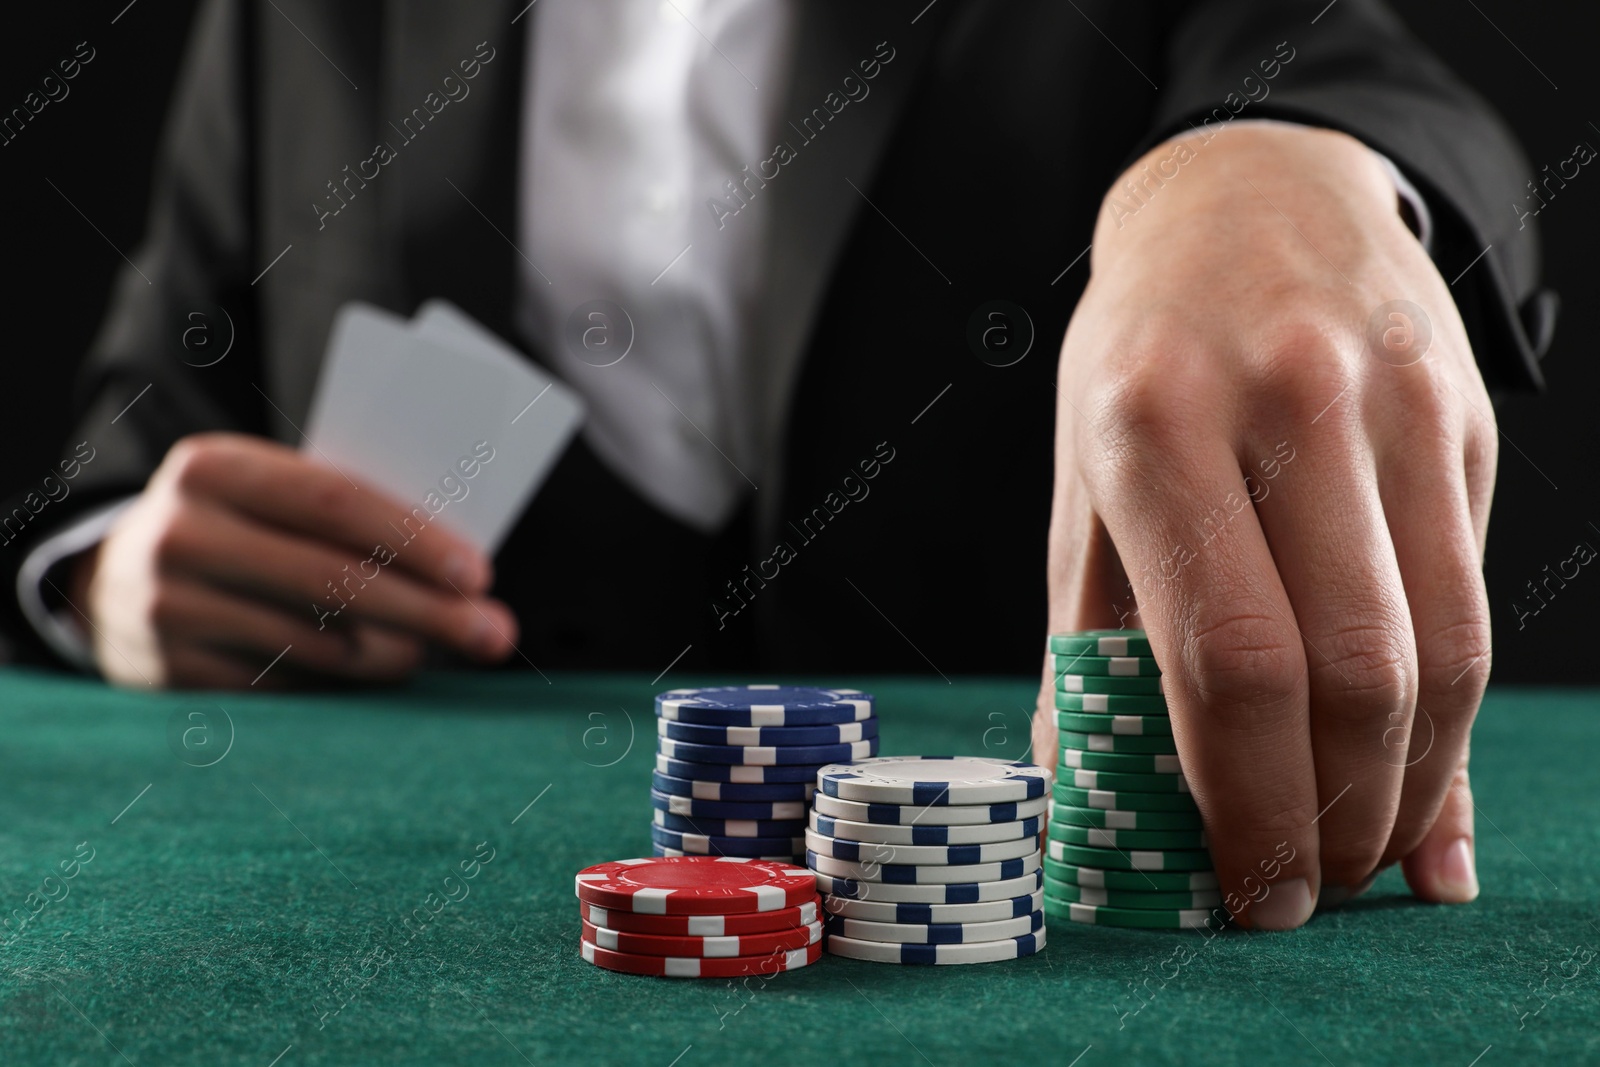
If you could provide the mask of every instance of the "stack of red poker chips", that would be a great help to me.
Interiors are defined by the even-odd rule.
[[[581,871],[575,880],[582,913],[581,956],[600,967],[627,973],[667,977],[732,977],[769,974],[801,968],[820,959],[822,931],[820,904],[812,871],[791,864],[734,857],[686,856],[631,859],[600,864]]]

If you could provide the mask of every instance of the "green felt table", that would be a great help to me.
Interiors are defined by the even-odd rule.
[[[82,679],[0,670],[0,909],[32,919],[0,940],[0,1064],[644,1063],[962,1064],[1040,1055],[1053,1064],[1249,1062],[1481,1064],[1600,1061],[1600,802],[1594,786],[1599,696],[1577,691],[1492,691],[1473,744],[1482,898],[1466,908],[1414,903],[1393,870],[1366,897],[1291,934],[1139,932],[1051,922],[1049,948],[1033,959],[971,967],[904,967],[835,959],[761,983],[651,979],[608,973],[581,961],[573,873],[593,863],[647,853],[655,687],[643,676],[430,675],[403,689],[332,695],[122,693]],[[878,695],[883,751],[1023,755],[1036,680],[831,679]]]

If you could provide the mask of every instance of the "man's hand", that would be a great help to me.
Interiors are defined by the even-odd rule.
[[[74,602],[88,617],[96,661],[107,678],[120,684],[239,688],[249,686],[281,652],[283,660],[260,684],[279,685],[298,672],[371,681],[399,679],[417,667],[425,640],[436,641],[488,662],[506,657],[515,641],[516,622],[507,606],[484,595],[491,583],[491,566],[478,550],[439,523],[413,518],[405,506],[371,490],[354,488],[341,474],[282,445],[248,436],[206,433],[175,444],[136,502],[122,514],[98,550],[80,559],[73,579]]]
[[[1467,775],[1469,732],[1489,674],[1490,625],[1481,567],[1498,451],[1492,412],[1449,289],[1397,213],[1393,182],[1365,146],[1332,131],[1260,126],[1187,141],[1193,156],[1139,204],[1117,182],[1095,233],[1091,280],[1068,329],[1060,360],[1057,455],[1049,566],[1051,631],[1143,626],[1162,667],[1180,760],[1205,821],[1226,904],[1249,927],[1284,930],[1361,890],[1379,869],[1401,860],[1412,891],[1430,901],[1463,902],[1476,897],[1473,810]],[[1034,728],[1036,760],[1054,763],[1053,681],[1047,668]],[[1143,179],[1142,164],[1172,156],[1172,144],[1156,149],[1123,178]]]

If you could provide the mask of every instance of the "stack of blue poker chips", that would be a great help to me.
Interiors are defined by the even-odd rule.
[[[825,951],[855,959],[906,964],[957,964],[994,962],[1032,955],[1046,946],[1040,839],[1046,820],[1049,772],[1034,764],[979,757],[890,756],[821,768],[806,836],[806,863],[816,874],[825,912]]]
[[[879,744],[873,696],[856,690],[774,685],[749,685],[665,691],[656,697],[657,756],[651,791],[653,855],[705,855],[767,859],[804,865],[807,819],[820,767],[876,756]]]

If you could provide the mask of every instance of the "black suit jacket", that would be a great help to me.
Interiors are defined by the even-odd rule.
[[[1348,131],[1394,159],[1428,198],[1436,220],[1435,259],[1447,279],[1493,247],[1453,288],[1490,385],[1534,385],[1554,317],[1554,296],[1538,288],[1538,246],[1511,211],[1530,169],[1503,125],[1375,0],[1126,0],[905,0],[873,5],[828,0],[806,4],[788,114],[799,120],[883,41],[897,54],[864,99],[807,146],[770,195],[803,197],[850,216],[848,237],[817,298],[779,470],[724,535],[706,539],[664,518],[629,493],[581,446],[570,452],[498,556],[499,590],[519,611],[526,633],[514,665],[663,667],[687,647],[682,669],[1035,671],[1045,616],[1044,568],[1057,348],[1088,273],[1087,248],[1101,196],[1123,167],[1153,143],[1211,117],[1284,118]],[[510,338],[524,29],[522,0],[459,3],[213,0],[201,10],[166,134],[145,244],[119,280],[108,319],[83,369],[78,440],[96,448],[67,502],[31,523],[6,557],[13,569],[33,540],[95,501],[138,491],[173,441],[198,430],[233,429],[298,442],[333,314],[348,299],[365,299],[406,314],[427,297],[444,296]],[[980,361],[967,342],[973,311],[997,298],[1025,309],[1035,337],[1030,354],[1007,368]],[[232,352],[210,368],[181,342],[195,311],[233,326]],[[786,300],[800,283],[783,266],[810,235],[781,225],[772,238],[773,300]],[[451,92],[446,75],[471,89],[425,123],[403,120]],[[868,165],[848,168],[832,144],[869,136]],[[370,181],[350,183],[381,140],[396,154]],[[1263,65],[1294,53],[1269,81]]]

